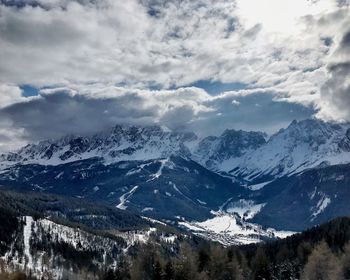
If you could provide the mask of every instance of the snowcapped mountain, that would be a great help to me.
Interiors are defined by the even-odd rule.
[[[297,174],[282,177],[271,182],[259,190],[253,192],[250,198],[254,200],[255,204],[265,204],[250,221],[256,223],[269,227],[286,230],[299,231],[311,226],[319,224],[329,220],[335,217],[349,216],[350,212],[349,202],[350,192],[350,164],[343,164],[310,169]]]
[[[248,152],[255,150],[267,142],[265,141],[266,134],[259,132],[248,132],[240,130],[239,131],[226,129],[219,137],[214,136],[210,136],[205,138],[199,142],[197,146],[193,152],[193,158],[207,167],[211,169],[218,170],[222,169],[221,164],[226,161],[232,158],[239,158]]]
[[[97,157],[103,158],[106,163],[111,163],[126,160],[144,160],[164,158],[173,154],[186,155],[190,154],[189,149],[185,146],[192,143],[197,140],[197,136],[193,133],[184,133],[172,132],[165,128],[158,126],[136,126],[116,125],[113,129],[85,137],[69,135],[58,140],[51,140],[43,141],[37,144],[30,144],[22,148],[17,152],[5,154],[0,156],[0,160],[3,167],[19,163],[24,164],[59,165],[59,164]]]
[[[326,221],[337,216],[350,214],[350,209],[344,198],[350,197],[347,188],[349,170],[339,164],[350,163],[350,124],[331,124],[318,120],[305,120],[298,122],[294,121],[286,128],[273,135],[266,141],[264,133],[227,130],[219,137],[207,137],[201,140],[193,133],[173,132],[157,126],[116,126],[111,130],[84,137],[68,136],[56,141],[51,140],[29,145],[16,152],[0,156],[0,185],[13,190],[58,194],[102,203],[120,210],[128,210],[143,216],[172,223],[189,221],[189,225],[194,227],[194,231],[203,236],[203,230],[210,232],[209,236],[223,242],[249,242],[246,240],[257,240],[255,235],[274,236],[270,232],[260,229],[258,225],[284,230],[301,230],[309,226]],[[217,231],[207,225],[216,225],[222,220],[230,231]],[[241,220],[235,220],[238,227],[231,227],[237,214]],[[226,213],[220,217],[212,211]]]
[[[154,159],[163,159],[173,155],[187,157],[216,172],[228,172],[234,176],[243,178],[250,181],[263,177],[273,178],[301,171],[305,169],[322,165],[330,165],[350,162],[350,124],[334,124],[312,119],[301,121],[294,121],[286,128],[273,135],[266,141],[266,135],[260,132],[250,132],[231,130],[225,130],[221,136],[210,136],[201,140],[192,132],[173,132],[159,126],[127,126],[117,125],[113,129],[85,137],[77,136],[67,136],[56,141],[52,140],[43,141],[37,144],[30,144],[13,153],[4,154],[0,156],[0,165],[2,169],[15,164],[26,164],[57,165],[97,157],[102,158],[105,164],[110,164],[122,161],[142,161]]]
[[[232,175],[243,177],[249,181],[253,181],[260,177],[271,178],[280,177],[284,175],[300,172],[306,169],[321,166],[345,163],[350,161],[350,124],[334,124],[325,122],[318,120],[311,119],[298,122],[294,120],[286,129],[282,129],[271,137],[267,142],[256,149],[248,152],[239,158],[231,158],[222,164],[224,170],[229,171]]]

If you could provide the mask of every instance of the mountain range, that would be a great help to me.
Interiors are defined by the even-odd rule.
[[[218,136],[209,136],[202,139],[191,132],[170,131],[166,127],[118,125],[109,130],[87,136],[69,135],[57,140],[48,140],[35,144],[30,144],[17,151],[0,155],[0,186],[15,191],[49,193],[97,202],[113,208],[125,210],[181,228],[189,230],[200,236],[232,244],[250,242],[258,239],[282,236],[288,232],[300,231],[338,216],[350,215],[350,207],[346,201],[350,194],[350,124],[327,123],[313,118],[301,121],[294,121],[287,127],[268,137],[265,133],[228,129]]]

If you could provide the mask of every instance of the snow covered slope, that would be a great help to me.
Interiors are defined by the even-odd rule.
[[[232,129],[230,130],[226,129],[219,137],[213,136],[207,137],[200,141],[196,147],[193,152],[193,159],[199,162],[205,166],[211,169],[220,171],[222,168],[222,163],[233,158],[239,158],[248,152],[255,150],[267,142],[265,140],[266,135],[261,132],[248,132],[240,130],[238,131]]]
[[[261,177],[268,177],[273,178],[301,171],[313,167],[346,163],[350,162],[350,124],[333,124],[324,122],[319,120],[306,120],[298,122],[294,121],[285,129],[282,129],[270,138],[266,144],[262,145],[255,150],[245,154],[240,158],[229,159],[221,165],[225,171],[230,171],[231,175],[240,176],[250,181]]]
[[[95,271],[103,270],[109,267],[114,267],[119,256],[131,241],[118,238],[105,237],[92,234],[79,229],[58,224],[46,219],[41,219],[35,220],[30,216],[24,216],[19,227],[23,227],[17,231],[9,250],[1,257],[8,265],[6,271],[17,270],[24,271],[33,276],[46,278],[49,274],[51,279],[69,279],[77,276],[75,271],[68,269],[76,265],[83,265],[84,262],[91,265]],[[84,260],[84,258],[89,258],[89,260]]]
[[[249,244],[279,238],[284,238],[295,233],[290,231],[277,231],[271,228],[264,229],[264,228],[256,224],[250,223],[246,221],[236,213],[232,214],[220,211],[215,213],[215,217],[212,218],[205,221],[199,222],[194,221],[190,222],[185,221],[179,222],[180,225],[193,233],[206,239],[216,241],[226,246]]]
[[[23,271],[30,275],[34,276],[41,279],[52,279],[56,280],[61,279],[102,279],[98,276],[108,269],[112,269],[116,268],[121,256],[126,255],[131,248],[135,248],[138,244],[143,244],[149,242],[157,242],[158,245],[171,246],[178,238],[176,234],[163,233],[154,227],[143,230],[137,230],[121,232],[114,230],[112,234],[102,233],[91,233],[77,227],[73,227],[59,224],[47,219],[35,219],[31,215],[19,218],[18,228],[11,238],[13,241],[9,244],[2,244],[2,248],[7,247],[4,253],[0,251],[0,260],[3,260],[2,267],[5,271]]]
[[[69,136],[56,141],[45,141],[38,144],[28,145],[17,152],[1,156],[0,184],[16,190],[52,193],[102,202],[119,209],[126,209],[151,218],[175,221],[183,218],[187,221],[202,221],[214,218],[210,210],[222,210],[232,214],[242,214],[242,207],[250,210],[244,212],[246,220],[251,219],[261,225],[282,229],[301,230],[307,227],[350,212],[347,204],[334,203],[340,200],[338,192],[328,189],[334,186],[345,190],[346,186],[340,178],[347,178],[347,168],[338,167],[340,163],[350,163],[350,125],[328,123],[318,120],[305,120],[298,122],[294,121],[286,128],[280,130],[266,142],[264,133],[227,130],[219,137],[208,137],[200,141],[193,133],[184,133],[174,132],[158,127],[117,126],[110,131],[104,132],[88,137],[79,137]],[[297,202],[301,200],[300,195],[306,196],[304,189],[311,193],[317,185],[316,195],[303,204],[308,207],[301,207]],[[319,190],[324,172],[332,179]],[[306,173],[315,169],[318,174]],[[321,169],[327,166],[335,166],[331,169]],[[293,215],[299,219],[287,219]],[[289,188],[297,191],[289,192]],[[332,178],[336,174],[338,179]],[[283,206],[288,202],[288,207]],[[226,202],[226,206],[220,208]]]
[[[263,188],[254,192],[250,197],[254,200],[257,205],[264,203],[265,204],[260,211],[255,214],[251,221],[260,224],[270,227],[300,231],[304,229],[330,220],[336,217],[349,216],[350,212],[349,198],[350,196],[350,164],[334,165],[321,168],[306,170],[301,173],[283,177],[275,180],[267,185]]]
[[[194,133],[173,132],[158,126],[133,126],[117,125],[112,129],[88,137],[72,136],[67,136],[59,140],[50,140],[28,145],[16,152],[0,155],[0,170],[16,164],[27,164],[56,165],[96,157],[102,158],[105,164],[109,164],[124,161],[163,159],[172,155],[185,156],[216,172],[223,172],[252,181],[263,176],[273,178],[292,173],[320,165],[346,163],[350,161],[350,124],[334,124],[312,119],[298,122],[294,121],[285,129],[281,129],[266,142],[266,135],[260,132],[250,132],[231,130],[225,130],[221,137],[209,136],[200,141]]]
[[[196,141],[197,137],[194,133],[181,133],[173,132],[158,126],[136,126],[116,125],[113,129],[90,136],[85,137],[69,135],[58,140],[51,140],[43,141],[37,144],[31,144],[24,147],[16,152],[0,155],[0,166],[3,168],[17,163],[26,164],[57,165],[69,162],[96,157],[100,157],[104,159],[105,163],[111,163],[126,160],[142,160],[157,159],[167,157],[173,154],[185,155],[189,155],[189,151],[186,145]]]

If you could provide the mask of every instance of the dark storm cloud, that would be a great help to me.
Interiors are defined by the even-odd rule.
[[[320,111],[323,112],[327,115],[329,115],[335,119],[339,116],[345,120],[350,120],[350,32],[349,30],[344,33],[336,50],[334,55],[335,61],[330,62],[327,68],[329,72],[330,77],[322,87],[321,91],[321,95],[325,102],[327,106]]]
[[[52,48],[58,47],[62,48],[66,44],[77,43],[84,39],[81,32],[67,24],[64,18],[52,20],[45,25],[43,25],[40,19],[28,23],[26,20],[19,17],[9,17],[0,30],[0,35],[1,39],[6,41],[11,44],[22,44],[23,46],[38,47],[43,48],[44,46]]]
[[[34,98],[27,102],[17,103],[5,108],[0,111],[0,117],[3,119],[9,119],[16,127],[25,129],[26,133],[26,137],[33,141],[46,138],[53,138],[60,137],[66,134],[73,133],[83,134],[95,132],[113,126],[117,123],[134,123],[132,122],[144,123],[148,122],[155,117],[152,108],[143,109],[143,99],[133,94],[124,95],[119,97],[111,98],[92,98],[82,95],[72,95],[66,92],[57,92],[50,94],[45,94],[38,98]]]
[[[343,37],[341,43],[340,48],[344,48],[349,50],[350,48],[350,29]]]
[[[350,86],[349,82],[350,70],[350,61],[331,65],[328,68],[331,76],[327,82],[323,86],[321,90],[322,97],[324,98],[328,105],[329,112],[325,111],[332,117],[332,113],[335,119],[339,116],[345,120],[350,120]]]
[[[54,1],[38,0],[0,0],[0,5],[17,8],[19,9],[27,7],[38,7],[47,10],[58,7],[62,8],[66,8],[67,6],[70,2],[74,2],[78,3],[82,5],[96,5],[100,4],[104,2],[104,0],[58,0]]]
[[[328,67],[329,71],[333,74],[331,75],[342,76],[346,76],[348,72],[349,74],[350,68],[350,61],[348,62],[343,62],[334,64],[330,64]]]
[[[348,0],[337,0],[337,2],[340,7],[347,6],[349,5],[350,1]]]
[[[68,134],[91,134],[112,127],[117,124],[136,124],[140,125],[157,124],[166,126],[172,130],[193,131],[202,136],[213,134],[219,134],[227,128],[258,130],[273,132],[289,123],[294,119],[308,118],[315,112],[302,106],[275,100],[272,93],[257,93],[239,96],[230,93],[211,96],[201,89],[197,88],[180,89],[169,91],[128,91],[117,88],[105,88],[94,92],[78,94],[68,90],[56,90],[25,99],[0,109],[0,119],[14,130],[21,133],[20,138],[26,142],[31,142],[51,138],[58,138]],[[6,134],[6,129],[3,125],[0,137]],[[6,138],[4,142],[10,140]]]
[[[224,129],[229,128],[248,130],[263,131],[269,133],[275,132],[281,128],[286,126],[294,119],[299,120],[309,118],[316,112],[312,107],[308,107],[298,104],[294,104],[289,102],[276,100],[274,93],[265,93],[257,92],[248,95],[240,96],[227,96],[224,98],[219,98],[212,101],[212,107],[221,109],[214,112],[210,113],[210,117],[199,121],[192,125],[197,125],[198,126],[197,130],[209,130],[211,134],[216,134]]]

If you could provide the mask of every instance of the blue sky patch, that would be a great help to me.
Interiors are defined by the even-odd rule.
[[[20,88],[22,91],[22,95],[26,97],[35,96],[39,94],[39,89],[29,85],[21,85]]]
[[[190,85],[195,87],[202,88],[212,95],[216,95],[226,91],[235,91],[239,90],[246,89],[247,85],[238,82],[232,83],[224,83],[217,81],[204,80],[200,80]]]

